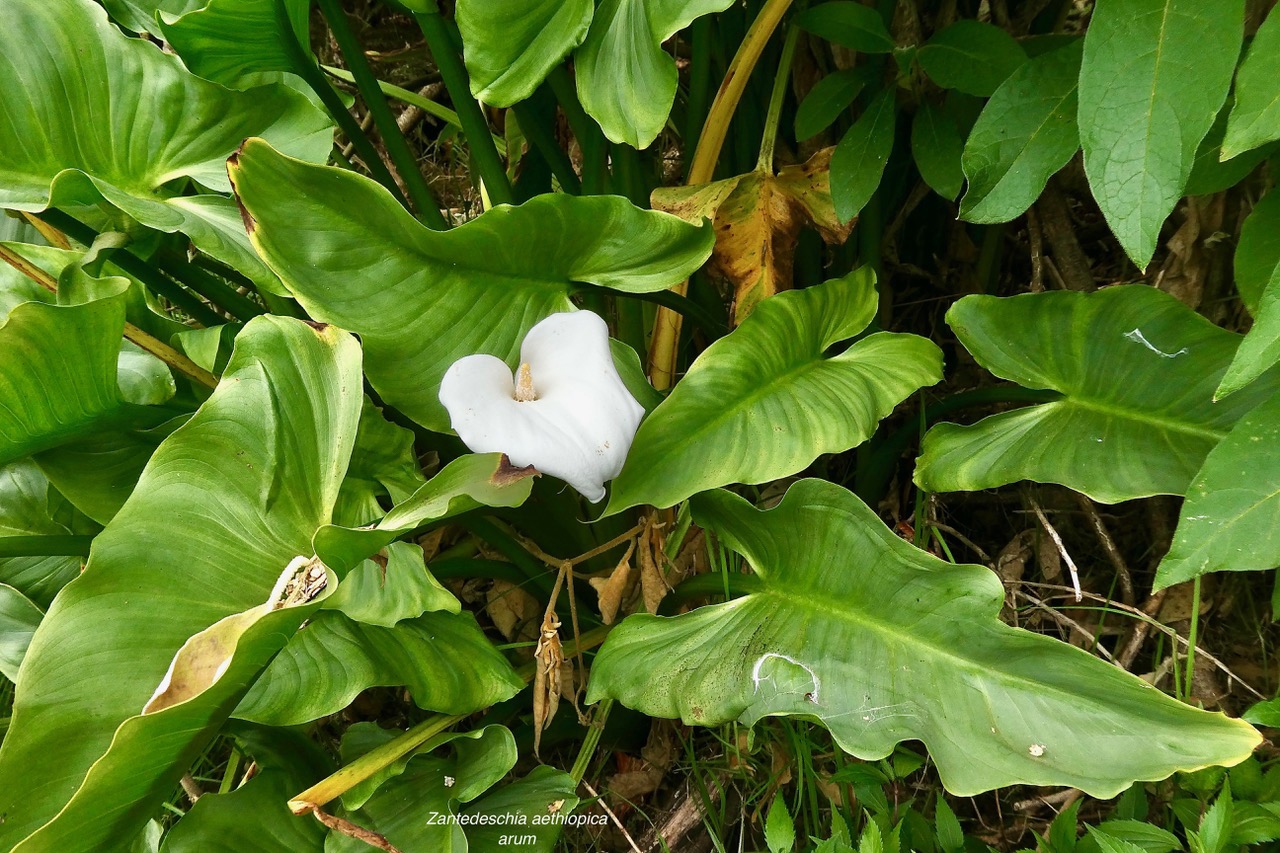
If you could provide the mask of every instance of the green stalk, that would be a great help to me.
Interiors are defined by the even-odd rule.
[[[564,192],[576,195],[582,194],[582,185],[567,155],[557,142],[551,129],[542,113],[526,101],[514,105],[512,109],[523,133],[547,162]]]
[[[1184,675],[1184,702],[1190,702],[1192,696],[1195,654],[1197,639],[1201,600],[1201,577],[1197,576],[1193,581],[1192,606],[1188,638],[1188,645]],[[1175,645],[1175,660],[1176,658],[1176,643]]]
[[[407,201],[392,177],[389,170],[369,138],[342,102],[340,97],[312,57],[309,49],[298,41],[282,0],[274,0],[275,23],[294,73],[301,77],[318,97],[344,134],[354,146],[373,178],[393,195],[399,203],[407,206]]]
[[[457,113],[474,162],[490,199],[495,204],[514,203],[514,195],[504,167],[497,152],[488,123],[479,105],[471,96],[467,74],[444,19],[432,3],[431,11],[413,13],[424,37]]]
[[[89,556],[90,547],[94,537],[86,535],[33,535],[31,536],[12,536],[0,537],[0,558],[24,557],[37,556],[41,557],[64,556]]]
[[[788,28],[770,98],[756,170],[772,175],[774,155],[782,104],[784,100],[796,49],[799,32],[799,28],[793,24]]]
[[[601,702],[591,720],[586,737],[571,769],[569,774],[580,784],[584,777],[589,764],[597,748],[614,701],[613,699],[606,699]]]
[[[213,326],[225,324],[227,320],[212,310],[208,305],[154,268],[150,264],[126,249],[122,248],[104,252],[104,256],[126,273],[139,281],[150,290],[166,298],[202,325]],[[98,235],[96,231],[61,211],[52,208],[39,214],[40,218],[84,245],[91,246]]]
[[[416,158],[399,128],[361,46],[350,27],[339,0],[319,0],[319,5],[377,128],[387,151],[399,172],[419,215],[428,226],[436,230],[445,230],[448,226],[433,192],[427,184]]]
[[[158,254],[157,259],[162,270],[192,290],[221,307],[243,322],[247,322],[254,317],[267,313],[265,309],[222,280],[177,256],[172,251]]]
[[[580,285],[575,292],[589,296],[608,293],[626,300],[649,302],[674,311],[688,318],[713,339],[721,337],[728,332],[727,326],[715,318],[711,313],[688,297],[671,290],[650,292],[649,293],[613,291],[590,285]]]
[[[693,22],[690,33],[691,55],[689,93],[686,114],[686,128],[684,138],[684,147],[686,159],[686,174],[690,165],[693,152],[697,149],[700,135],[709,109],[711,82],[711,34],[712,16],[703,16]]]
[[[560,65],[550,71],[547,81],[561,106],[571,130],[577,140],[583,156],[583,189],[586,194],[599,194],[604,192],[607,169],[605,162],[605,149],[606,141],[597,123],[587,115],[578,98],[575,86],[564,66]]]

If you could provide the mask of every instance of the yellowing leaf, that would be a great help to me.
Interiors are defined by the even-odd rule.
[[[837,245],[848,238],[854,222],[839,224],[830,195],[830,161],[833,148],[822,149],[804,164],[786,167],[776,176],[760,170],[708,184],[655,190],[651,200],[654,207],[696,224],[706,217],[714,220],[715,245],[711,261],[711,272],[728,280],[734,287],[734,325],[740,323],[761,300],[792,286],[794,254],[799,231],[804,226],[814,227],[826,242]]]

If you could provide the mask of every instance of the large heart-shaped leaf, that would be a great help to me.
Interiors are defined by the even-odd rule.
[[[300,787],[287,773],[269,768],[229,793],[204,795],[166,836],[162,853],[244,853],[251,850],[255,853],[324,853],[326,832],[323,826],[311,817],[293,815],[286,802]]]
[[[1234,102],[1229,118],[1221,155],[1226,160],[1280,138],[1280,95],[1275,84],[1280,71],[1280,16],[1273,10],[1258,30],[1237,73]]]
[[[1038,198],[1050,176],[1063,167],[1079,148],[1079,134],[1076,124],[1078,79],[1083,45],[1077,41],[1027,62],[1010,75],[986,104],[965,144],[961,165],[970,185],[961,203],[961,216],[966,220],[985,223],[1010,221],[1023,213]]]
[[[1151,260],[1162,224],[1184,191],[1199,146],[1225,100],[1243,36],[1244,0],[1226,0],[1210,5],[1197,0],[1110,0],[1099,4],[1087,30],[1079,82],[1079,127],[1086,173],[1094,195],[1110,227],[1133,262],[1142,269]]]
[[[343,710],[361,691],[374,686],[405,686],[420,708],[453,714],[469,713],[510,698],[525,686],[504,657],[484,635],[470,613],[429,612],[391,628],[358,623],[337,612],[322,612],[291,639],[234,713],[239,718],[274,726],[298,725]]]
[[[674,59],[661,49],[662,43],[697,18],[729,7],[733,0],[602,0],[596,11],[585,39],[575,55],[577,89],[583,108],[599,123],[608,139],[640,149],[648,147],[665,125],[676,94],[678,73]]]
[[[947,313],[947,321],[977,361],[997,376],[1034,389],[1047,389],[1063,395],[1051,402],[994,415],[970,426],[941,423],[927,433],[915,473],[915,482],[928,491],[980,490],[1024,480],[1063,484],[1106,504],[1159,494],[1183,494],[1208,454],[1240,417],[1280,387],[1280,374],[1273,373],[1224,401],[1214,403],[1213,394],[1241,338],[1214,325],[1166,293],[1147,286],[1130,284],[1088,293],[1058,291],[1006,297],[968,296],[956,303]]]
[[[929,340],[912,335],[888,333],[871,334],[830,359],[823,356],[830,347],[861,332],[874,317],[877,303],[873,272],[865,267],[817,287],[780,294],[762,303],[736,331],[712,344],[697,359],[669,397],[641,424],[622,472],[614,482],[608,514],[643,503],[666,508],[697,492],[735,482],[760,483],[799,472],[822,453],[843,452],[867,439],[881,419],[914,390],[941,380],[941,352]]]
[[[309,607],[286,608],[250,621],[249,634],[236,640],[249,656],[235,655],[229,671],[205,694],[147,716],[138,716],[178,651],[194,635],[261,605],[294,557],[311,554],[311,537],[330,517],[355,436],[361,405],[360,351],[352,337],[332,327],[315,328],[296,321],[267,316],[255,319],[242,330],[222,382],[196,415],[160,445],[132,496],[96,541],[87,569],[57,598],[31,644],[16,697],[13,725],[0,749],[0,847],[10,848],[44,825],[21,849],[102,850],[133,834],[152,813],[273,650],[281,645]]]
[[[1266,570],[1280,565],[1280,453],[1280,393],[1244,416],[1220,444],[1212,450],[1188,490],[1170,551],[1160,563],[1154,585],[1157,590],[1214,571]]]
[[[43,473],[31,459],[23,459],[0,468],[0,543],[5,537],[28,536],[87,536],[95,534],[101,528],[74,508],[67,499],[54,488]],[[42,608],[47,608],[58,591],[81,571],[82,559],[74,556],[44,557],[0,557],[0,582],[15,588]]]
[[[996,618],[1005,595],[997,576],[981,566],[948,564],[904,542],[850,492],[825,481],[805,480],[793,485],[777,508],[763,512],[724,490],[694,497],[694,519],[747,559],[759,576],[758,589],[741,598],[675,617],[631,616],[611,632],[593,666],[588,702],[611,697],[646,714],[709,726],[735,720],[751,725],[765,716],[794,715],[822,722],[843,749],[863,759],[883,759],[903,739],[923,740],[948,791],[960,796],[1011,784],[1072,785],[1100,798],[1111,798],[1137,780],[1162,779],[1175,771],[1243,761],[1261,738],[1248,724],[1185,706],[1125,672],[1065,643],[1003,624]]]
[[[454,360],[475,353],[495,354],[514,369],[521,341],[532,326],[551,313],[574,310],[569,294],[577,281],[633,292],[659,291],[684,279],[708,258],[714,238],[710,227],[697,228],[667,214],[638,209],[620,196],[541,195],[518,207],[499,206],[451,232],[434,232],[417,223],[379,184],[346,170],[316,166],[281,155],[261,140],[249,140],[229,167],[257,249],[310,315],[360,334],[367,353],[367,375],[385,402],[432,430],[448,431],[449,419],[437,396],[441,379]]]
[[[792,286],[795,250],[801,227],[813,226],[827,243],[839,244],[848,238],[852,225],[838,222],[830,193],[830,161],[833,149],[829,148],[817,152],[805,163],[785,167],[776,175],[760,170],[708,184],[655,190],[652,196],[652,206],[699,225],[707,217],[714,222],[716,240],[713,258],[714,272],[728,280],[733,288],[733,323],[741,323],[761,301]]]
[[[183,231],[203,250],[269,286],[272,278],[248,245],[231,199],[212,193],[181,196],[182,179],[190,179],[215,193],[229,190],[223,161],[247,135],[262,135],[293,154],[316,160],[326,159],[333,141],[328,118],[300,93],[278,83],[247,92],[235,92],[193,76],[178,59],[145,40],[128,38],[109,23],[102,8],[86,0],[14,0],[8,4],[9,24],[0,29],[0,88],[7,93],[0,105],[0,207],[36,211],[52,206],[96,202],[103,198],[143,224],[166,231]]]
[[[308,18],[311,6],[310,0],[283,0],[285,14],[293,32],[282,32],[278,22],[275,0],[209,0],[183,15],[162,14],[160,27],[164,36],[192,72],[204,78],[229,86],[235,86],[269,72],[296,72],[291,51],[284,39],[294,39],[300,45],[310,45]]]
[[[459,0],[456,7],[456,17],[463,43],[463,51],[472,93],[477,100],[504,108],[527,98],[546,77],[586,36],[594,11],[593,0]]]

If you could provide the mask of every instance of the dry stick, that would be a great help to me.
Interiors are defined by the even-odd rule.
[[[184,792],[193,805],[206,793],[196,780],[192,774],[186,773],[180,778],[180,784]]]
[[[125,322],[123,332],[125,338],[159,359],[172,368],[184,374],[193,380],[211,389],[217,386],[219,379],[176,350],[131,323]],[[0,245],[0,258],[50,292],[57,293],[57,285],[53,277],[6,246]]]
[[[1167,593],[1167,589],[1162,589],[1151,596],[1142,608],[1142,612],[1148,616],[1151,621],[1138,619],[1130,636],[1117,657],[1118,664],[1126,670],[1130,669],[1150,630],[1151,624],[1161,607]]]
[[[1086,629],[1079,623],[1057,610],[1049,606],[1046,602],[1019,589],[1015,589],[1014,594],[1025,599],[1041,610],[1048,614],[1053,620],[1070,629],[1074,630],[1082,636],[1094,642],[1094,648],[1111,663],[1116,663],[1115,657],[1104,647],[1096,642],[1095,635]]]
[[[1044,282],[1043,233],[1034,206],[1027,210],[1027,220],[1032,268],[1032,276],[1030,286],[1031,292],[1041,292],[1045,291]]]
[[[1078,291],[1091,291],[1096,289],[1088,258],[1081,247],[1072,224],[1066,202],[1055,175],[1047,184],[1036,205],[1042,224],[1067,289]]]
[[[625,838],[634,853],[642,853],[636,842],[616,815],[596,790],[592,787],[590,783],[583,779],[581,783],[591,795],[604,810]]]
[[[1051,808],[1059,806],[1065,808],[1069,806],[1084,795],[1079,788],[1070,788],[1062,791],[1047,795],[1034,797],[1026,800],[1018,801],[1013,804],[1014,809],[1018,811],[1028,811],[1039,806],[1047,806]]]
[[[732,60],[707,116],[690,168],[687,183],[693,185],[710,182],[733,115],[753,70],[770,38],[793,0],[767,0],[747,33]],[[660,391],[670,388],[673,382],[682,315],[661,305],[656,313],[649,355],[649,373],[653,386]],[[682,297],[687,293],[687,280],[671,288]]]
[[[1067,565],[1071,576],[1076,602],[1082,601],[1082,592],[1080,584],[1078,569],[1066,548],[1060,536],[1045,515],[1035,498],[1028,495],[1029,501],[1035,514],[1043,527],[1049,534],[1057,549]]]
[[[1146,625],[1156,628],[1184,646],[1189,647],[1190,643],[1188,639],[1181,636],[1176,630],[1157,621],[1143,609],[1123,604],[1107,597],[1089,592],[1083,592],[1084,597],[1104,604],[1135,616]],[[1221,661],[1197,644],[1195,648],[1195,656],[1205,658],[1225,674],[1230,682],[1237,682],[1257,699],[1264,700],[1268,698],[1248,684]],[[1061,585],[1023,581],[1024,585],[1047,589],[1055,589],[1070,593],[1072,589]],[[1154,596],[1146,605],[1157,611],[1163,598],[1164,590]],[[1123,660],[1117,657],[1117,666]],[[1055,597],[1046,595],[1046,599]]]
[[[983,563],[994,566],[994,561],[983,549],[958,530],[952,526],[935,520],[928,523],[933,527],[953,537],[966,546],[974,553],[982,559]]]
[[[1135,600],[1134,586],[1131,573],[1091,499],[1077,492],[1078,502],[1089,520],[1117,574],[1122,598],[1125,604],[1132,605]]]
[[[358,840],[387,853],[403,853],[393,845],[386,837],[378,833],[359,826],[351,822],[325,812],[317,807],[311,812],[320,823],[330,829]]]

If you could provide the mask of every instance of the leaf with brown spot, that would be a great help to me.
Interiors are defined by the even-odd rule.
[[[800,228],[813,226],[828,244],[840,244],[848,238],[854,223],[839,224],[830,195],[830,161],[833,147],[815,153],[806,163],[786,167],[776,176],[759,170],[708,184],[655,190],[651,199],[653,207],[694,223],[710,217],[714,224],[716,240],[711,262],[711,272],[728,280],[734,288],[734,325],[740,323],[762,299],[792,287],[794,255]]]

